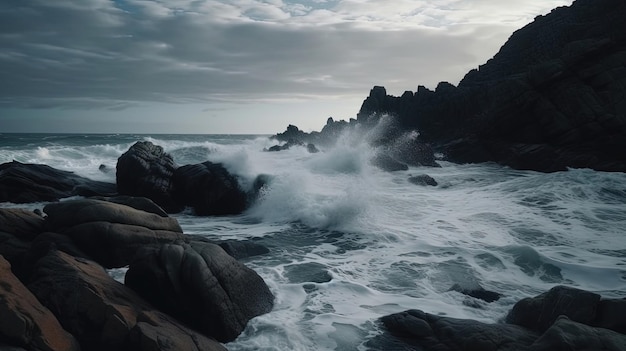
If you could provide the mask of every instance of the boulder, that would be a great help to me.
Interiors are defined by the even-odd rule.
[[[574,350],[586,351],[587,350],[621,351],[626,350],[626,335],[611,330],[600,328],[595,328],[590,326],[575,322],[564,316],[560,316],[541,337],[532,344],[529,351],[539,351]]]
[[[412,176],[407,180],[411,183],[416,185],[427,186],[437,186],[438,184],[435,179],[428,175],[424,174],[416,176]]]
[[[251,318],[268,312],[272,309],[274,297],[261,277],[252,270],[237,261],[215,244],[192,242],[191,244],[173,245],[167,244],[158,248],[152,247],[141,249],[131,263],[125,277],[125,284],[159,308],[186,323],[197,330],[222,342],[232,341],[241,333]]]
[[[44,221],[43,217],[31,211],[22,209],[0,208],[0,231],[10,233],[23,240],[31,240],[40,233],[44,231]]]
[[[556,321],[559,316],[563,315],[576,322],[587,324],[591,324],[595,319],[597,306],[600,301],[601,296],[597,294],[583,290],[564,286],[556,286],[548,291],[535,297],[523,299],[516,303],[512,309],[506,317],[506,322],[518,325],[541,332],[545,331]]]
[[[390,172],[408,170],[408,166],[405,164],[397,161],[385,153],[379,153],[374,157],[370,161],[373,165],[385,171]]]
[[[169,213],[173,213],[180,212],[184,207],[175,201],[172,195],[173,186],[172,177],[174,172],[177,167],[171,155],[165,152],[161,146],[155,145],[148,141],[140,141],[131,146],[128,151],[121,155],[118,159],[116,170],[117,189],[120,195],[125,195],[136,196],[149,198]]]
[[[176,219],[142,211],[124,205],[93,199],[67,201],[45,205],[44,210],[48,215],[46,219],[48,229],[69,236],[79,249],[107,268],[127,267],[138,249],[147,245],[156,245],[186,240]]]
[[[64,330],[52,312],[42,305],[37,299],[12,273],[10,264],[0,255],[0,340],[8,342],[13,346],[23,347],[29,350],[56,351],[63,351],[80,350],[78,343],[71,334]],[[0,349],[5,350],[1,345]]]
[[[99,265],[92,261],[72,257],[62,252],[53,251],[38,261],[32,279],[28,286],[37,298],[56,315],[62,325],[76,337],[84,350],[172,350],[186,350],[197,351],[226,350],[219,343],[188,328],[172,318],[156,310],[127,287],[111,278]]]
[[[25,203],[54,201],[73,196],[91,196],[95,195],[108,196],[116,194],[116,184],[95,181],[79,176],[74,173],[55,169],[46,165],[28,164],[13,161],[0,165],[0,202]]]
[[[159,206],[151,200],[145,197],[138,197],[119,195],[121,196],[105,197],[91,197],[91,199],[99,200],[125,205],[131,207],[135,209],[150,213],[156,214],[162,217],[168,217],[168,214]]]
[[[456,291],[465,295],[490,303],[498,300],[503,296],[499,293],[495,292],[486,290],[482,286],[478,286],[469,288],[470,287],[464,287],[459,284],[455,284],[449,289],[452,291]]]
[[[246,209],[248,196],[241,188],[236,178],[225,169],[223,165],[207,161],[200,164],[182,166],[174,172],[173,181],[175,195],[178,202],[192,207],[196,215],[225,215],[240,214]]]
[[[269,248],[260,244],[254,242],[250,240],[210,240],[204,236],[191,234],[187,234],[185,237],[187,243],[197,242],[202,243],[211,243],[219,246],[230,256],[238,260],[250,257],[266,254],[270,252]]]

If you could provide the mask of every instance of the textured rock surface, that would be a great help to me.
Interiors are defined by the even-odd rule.
[[[5,341],[14,346],[23,347],[30,350],[53,351],[61,351],[80,350],[78,343],[71,334],[64,330],[55,316],[37,300],[35,296],[12,274],[10,264],[0,255],[0,341]],[[0,349],[5,349],[0,345]]]
[[[53,251],[39,261],[34,269],[33,280],[27,285],[38,299],[55,314],[64,327],[78,339],[84,350],[189,350],[193,351],[208,350],[225,350],[220,344],[184,326],[172,318],[156,310],[138,296],[130,289],[112,279],[99,265],[89,260],[77,259],[59,251]]]
[[[567,167],[586,167],[602,170],[626,171],[626,88],[626,20],[626,3],[620,0],[577,0],[569,7],[557,8],[547,15],[537,17],[534,22],[515,32],[495,56],[477,70],[470,71],[457,87],[442,81],[433,92],[421,86],[414,92],[407,92],[400,97],[387,96],[384,87],[374,87],[361,107],[358,117],[360,123],[371,123],[386,113],[396,115],[404,129],[419,129],[423,141],[434,142],[443,147],[449,159],[459,162],[473,162],[494,161],[517,168],[545,171],[563,170]]]
[[[174,172],[173,180],[175,195],[178,202],[192,207],[197,215],[219,215],[238,214],[244,211],[247,206],[248,195],[241,189],[236,178],[232,175],[220,164],[214,163],[208,161],[200,164],[182,166]]]
[[[79,195],[84,196],[110,196],[116,194],[116,184],[95,181],[79,176],[74,173],[55,169],[46,165],[26,164],[14,161],[0,165],[0,202],[25,203],[52,201],[56,201],[62,198]]]
[[[159,248],[146,248],[140,251],[130,265],[124,282],[154,305],[202,332],[224,342],[234,340],[243,330],[251,318],[269,312],[273,305],[273,296],[266,284],[255,272],[237,261],[217,245],[206,243],[192,242],[191,244],[175,245],[164,245]]]
[[[155,145],[148,141],[141,141],[134,144],[128,151],[121,155],[117,162],[116,173],[117,189],[120,194],[133,196],[146,197],[152,200],[169,213],[179,212],[183,207],[173,199],[172,194],[173,185],[172,182],[172,175],[177,167],[171,155],[165,152],[161,146]]]

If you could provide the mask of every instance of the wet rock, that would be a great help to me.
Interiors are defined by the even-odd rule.
[[[192,242],[191,244],[173,245],[164,245],[158,248],[146,248],[141,250],[130,265],[125,278],[125,283],[155,306],[190,325],[194,328],[223,342],[232,341],[241,333],[251,318],[268,312],[272,309],[274,297],[265,283],[255,272],[237,261],[216,245],[205,243]]]
[[[183,206],[175,201],[172,195],[173,188],[172,177],[177,167],[171,155],[165,152],[161,146],[155,145],[148,141],[141,141],[136,143],[126,152],[119,157],[116,168],[116,173],[117,187],[119,194],[149,198],[169,213],[175,213],[182,210]]]
[[[27,285],[38,299],[55,314],[64,327],[76,337],[84,350],[186,350],[197,351],[226,350],[219,343],[192,330],[166,315],[156,310],[127,287],[114,280],[95,262],[83,259],[78,259],[61,252],[53,251],[39,261],[35,268],[32,282]]]
[[[600,328],[596,328],[575,322],[564,316],[560,316],[530,348],[531,351],[577,350],[594,350],[617,351],[626,350],[626,335],[615,332],[611,330]]]
[[[200,235],[186,234],[185,237],[187,243],[195,242],[215,244],[219,246],[228,254],[232,257],[238,260],[250,257],[266,254],[270,252],[269,248],[260,244],[254,242],[250,240],[212,240]]]
[[[464,287],[458,284],[454,284],[450,289],[452,291],[456,291],[468,296],[478,299],[482,300],[489,303],[499,300],[503,296],[496,292],[486,290],[480,286],[470,288]]]
[[[0,255],[0,340],[7,341],[14,346],[23,347],[30,350],[68,351],[75,350],[80,350],[78,343],[71,334],[64,330],[55,316],[45,307],[36,298],[12,273],[10,264]],[[0,349],[5,350],[1,345]]]
[[[95,181],[79,176],[74,173],[55,169],[46,165],[28,164],[13,161],[0,165],[0,202],[25,203],[53,201],[77,195],[86,196],[98,195],[105,196],[111,196],[117,192],[115,184]]]
[[[438,184],[435,179],[428,175],[424,174],[416,176],[413,176],[408,179],[409,182],[416,185],[425,186],[437,186]]]
[[[139,197],[127,196],[119,195],[121,196],[107,197],[91,197],[91,199],[106,201],[124,205],[131,207],[135,209],[150,213],[156,214],[162,217],[168,217],[168,214],[159,206],[151,200],[145,197]]]
[[[307,151],[310,153],[318,153],[319,151],[319,150],[314,144],[310,143],[308,143],[307,146]]]
[[[525,298],[516,303],[513,308],[506,317],[506,322],[522,326],[534,330],[542,332],[546,330],[556,321],[559,316],[564,315],[574,321],[585,324],[589,324],[594,321],[596,309],[601,297],[600,295],[579,289],[563,286],[557,286],[549,290],[549,291],[532,298]]]
[[[225,215],[240,214],[246,209],[248,196],[241,188],[236,178],[225,169],[223,165],[214,163],[208,161],[200,164],[182,166],[174,172],[173,180],[175,195],[179,202],[192,207],[196,215]]]
[[[626,334],[626,319],[623,317],[626,316],[626,299],[602,299],[599,303],[596,310],[596,316],[591,325],[602,328],[610,329],[622,334]]]
[[[23,240],[31,240],[40,233],[44,231],[44,221],[43,217],[31,211],[22,209],[0,208],[0,231],[10,233]]]

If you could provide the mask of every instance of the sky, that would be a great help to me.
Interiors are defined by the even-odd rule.
[[[287,124],[295,124],[305,131],[320,130],[330,116],[336,120],[354,118],[373,85],[386,86],[388,94],[399,95],[420,85],[434,89],[440,80],[457,84],[467,72],[490,59],[513,32],[556,7],[572,4],[570,0],[231,0],[1,0],[0,5],[0,132],[270,134],[285,130]]]

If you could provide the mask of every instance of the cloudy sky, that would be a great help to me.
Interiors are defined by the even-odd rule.
[[[0,5],[0,132],[134,132],[157,133],[276,133],[292,123],[307,131],[320,129],[330,115],[337,119],[353,118],[373,85],[382,85],[394,96],[423,84],[433,90],[439,80],[457,84],[466,72],[492,57],[513,31],[532,21],[535,16],[548,13],[554,7],[571,4],[571,0],[227,0],[1,0]]]

